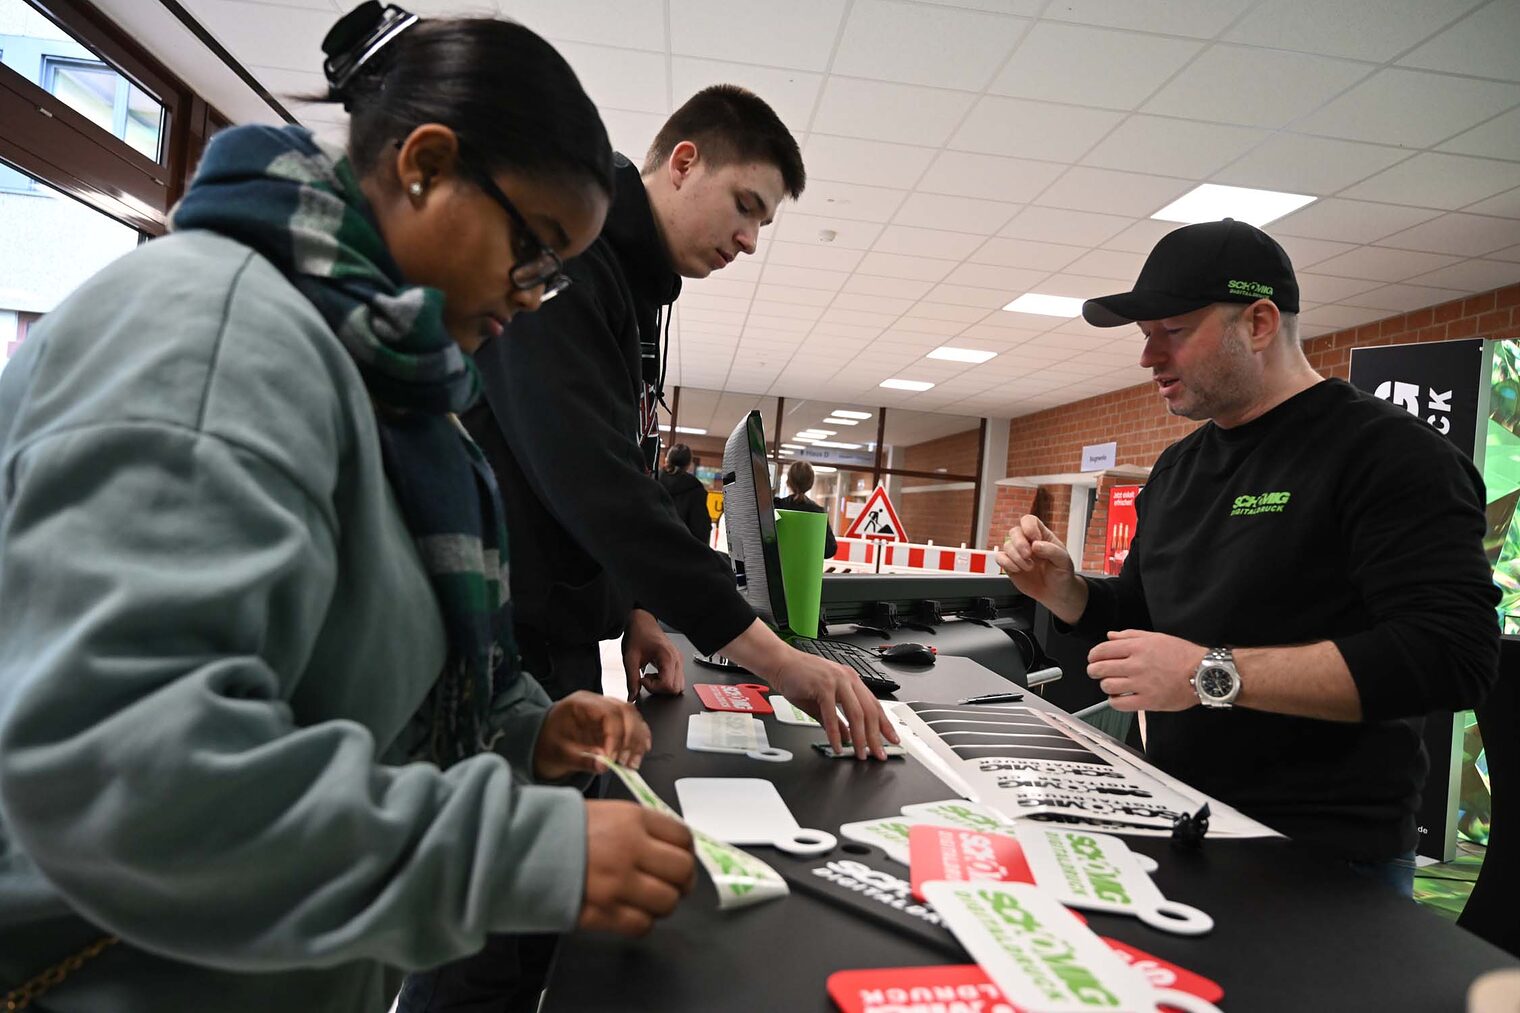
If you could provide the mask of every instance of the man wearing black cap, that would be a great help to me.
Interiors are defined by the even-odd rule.
[[[1180,228],[1163,238],[1149,256],[1133,291],[1086,302],[1083,316],[1097,327],[1137,322],[1144,339],[1141,356],[1171,414],[1208,422],[1161,453],[1137,502],[1137,533],[1119,577],[1079,577],[1065,548],[1037,518],[1026,515],[1010,533],[998,560],[1017,586],[1078,631],[1101,641],[1089,654],[1089,671],[1119,710],[1147,712],[1147,754],[1158,766],[1289,836],[1350,860],[1353,866],[1410,895],[1416,834],[1414,815],[1428,764],[1419,732],[1424,713],[1464,709],[1478,703],[1497,675],[1497,599],[1482,547],[1485,526],[1483,483],[1472,463],[1426,424],[1405,411],[1312,370],[1297,339],[1298,287],[1288,256],[1270,236],[1246,224],[1229,220]]]

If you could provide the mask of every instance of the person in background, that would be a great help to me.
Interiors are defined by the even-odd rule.
[[[629,802],[587,802],[576,788],[533,785],[594,771],[586,749],[637,763],[650,733],[631,706],[586,693],[553,704],[516,662],[507,607],[503,514],[492,474],[454,419],[479,392],[468,352],[562,283],[561,265],[595,240],[610,204],[612,151],[595,108],[561,56],[525,27],[498,20],[421,20],[371,2],[346,15],[326,42],[330,87],[352,114],[347,151],[321,146],[302,128],[235,127],[213,139],[165,237],[141,246],[83,284],[37,326],[0,379],[0,932],[0,1006],[66,1013],[243,1013],[386,1010],[404,972],[476,952],[490,932],[587,928],[641,934],[691,887],[694,867],[688,830]]]
[[[789,496],[775,498],[774,504],[777,509],[824,513],[828,512],[826,508],[812,500],[807,494],[813,486],[815,479],[814,469],[809,462],[798,460],[789,465],[786,474],[786,482],[790,492]],[[824,558],[833,558],[837,551],[837,542],[834,534],[830,527],[826,527]]]
[[[1418,802],[1428,765],[1420,730],[1425,713],[1477,705],[1497,678],[1499,638],[1494,610],[1499,598],[1482,548],[1486,525],[1482,479],[1469,458],[1418,417],[1312,369],[1298,338],[1298,285],[1286,251],[1260,229],[1229,219],[1175,229],[1156,244],[1131,292],[1086,301],[1082,314],[1095,327],[1137,324],[1143,340],[1138,363],[1151,370],[1169,413],[1205,423],[1161,453],[1137,499],[1137,530],[1118,578],[1078,576],[1063,544],[1032,514],[1012,529],[997,559],[1020,591],[1046,605],[1058,621],[1097,641],[1087,667],[1117,710],[1146,712],[1146,753],[1160,768],[1294,839],[1344,860],[1356,871],[1411,897]]]
[[[676,444],[667,452],[665,468],[658,474],[658,480],[673,502],[678,516],[696,538],[704,544],[708,544],[711,534],[711,520],[707,507],[707,491],[691,472],[692,456],[690,448],[684,444]]]

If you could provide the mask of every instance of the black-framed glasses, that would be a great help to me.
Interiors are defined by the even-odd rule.
[[[556,252],[540,239],[514,204],[486,172],[473,171],[468,174],[480,189],[503,208],[513,225],[518,259],[511,269],[510,279],[514,289],[524,291],[542,287],[541,301],[548,301],[570,285],[571,279],[564,271],[563,262]]]

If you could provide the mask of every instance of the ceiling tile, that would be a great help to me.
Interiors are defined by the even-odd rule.
[[[666,59],[665,54],[576,43],[562,42],[556,46],[574,70],[586,92],[600,108],[668,115],[670,110],[667,88]]]
[[[1338,0],[1332,4],[1320,0],[1263,0],[1245,18],[1226,32],[1222,38],[1241,43],[1384,63],[1425,39],[1483,0],[1443,0],[1437,4],[1426,0]]]
[[[866,181],[879,185],[904,189],[913,187],[936,156],[936,149],[840,137],[815,133],[810,135],[804,148],[804,157],[810,183],[817,180]]]
[[[1455,263],[1460,259],[1449,255],[1366,246],[1316,264],[1316,273],[1343,277],[1392,282],[1404,281],[1416,275]]]
[[[1047,8],[1043,16],[1055,20],[1076,22],[1164,34],[1212,39],[1250,5],[1251,0],[1089,0],[1065,0]]]
[[[1121,121],[1123,113],[987,95],[979,100],[948,146],[958,150],[1068,162],[1075,161]]]
[[[749,89],[765,100],[792,131],[799,132],[806,129],[823,82],[822,75],[802,71],[699,59],[677,56],[671,59],[671,91],[674,107],[678,107],[703,88],[720,83],[735,84]],[[562,4],[574,8],[578,4]]]
[[[875,295],[853,294],[841,292],[834,300],[829,309],[860,310],[870,312],[891,314],[895,319],[911,307],[915,300],[907,298]]]
[[[1355,279],[1297,272],[1302,303],[1320,304],[1336,302],[1384,287],[1379,281]]]
[[[1214,174],[1213,181],[1227,184],[1322,196],[1333,194],[1408,157],[1408,149],[1381,146],[1302,135],[1279,133],[1245,157]]]
[[[1147,171],[1197,179],[1206,178],[1260,143],[1268,134],[1262,130],[1143,115],[1132,115],[1082,159],[1082,164],[1119,169],[1143,167]]]
[[[945,278],[947,283],[1002,290],[1011,293],[1009,297],[1028,291],[1030,287],[1045,277],[1052,269],[1033,269],[977,263],[964,263]]]
[[[944,283],[938,286],[930,292],[927,298],[933,301],[962,306],[982,308],[989,311],[1000,308],[1019,293],[996,289],[989,289]]]
[[[1342,300],[1347,305],[1372,308],[1390,312],[1407,312],[1448,302],[1465,294],[1461,291],[1412,285],[1388,285]]]
[[[855,274],[844,285],[842,291],[861,295],[897,297],[912,300],[921,299],[933,287],[933,283],[925,280],[893,278],[860,274]]]
[[[1430,152],[1423,152],[1344,191],[1346,197],[1401,204],[1452,209],[1459,208],[1520,186],[1520,163]]]
[[[1283,234],[1357,243],[1370,243],[1435,217],[1439,212],[1416,208],[1331,198],[1318,201],[1271,224],[1270,232]]]
[[[600,113],[614,150],[627,154],[634,163],[641,163],[645,154],[667,118],[664,114],[635,112],[607,109],[601,109]]]
[[[953,195],[1005,201],[1022,202],[1030,200],[1061,174],[1063,167],[1054,163],[991,155],[946,151],[936,158],[918,187],[924,191]]]
[[[810,181],[802,196],[789,211],[807,215],[832,217],[849,220],[882,223],[890,221],[908,193],[904,190],[832,181]]]
[[[1466,154],[1520,160],[1520,108],[1516,108],[1439,145],[1440,150]]]
[[[1519,245],[1489,254],[1489,259],[1494,259],[1501,260],[1513,263],[1520,263],[1520,245]]]
[[[1137,278],[1148,254],[1127,251],[1105,250],[1094,250],[1079,258],[1064,268],[1064,273],[1078,275],[1115,278],[1120,277]]]
[[[779,305],[788,304],[803,307],[825,307],[832,299],[832,290],[809,288],[770,282],[763,282],[756,287],[755,306],[766,305],[773,313]]]
[[[1513,218],[1520,218],[1520,186],[1515,189],[1469,206],[1463,209],[1466,213],[1481,214]]]
[[[699,0],[667,0],[672,53],[712,59],[821,71],[826,70],[847,0],[775,0],[767,4],[765,16],[736,20],[736,12],[728,5]]]
[[[1141,108],[1146,112],[1271,129],[1283,127],[1337,94],[1367,73],[1367,65],[1305,54],[1217,44],[1209,48]]]
[[[530,27],[536,32],[557,42],[570,41],[663,52],[666,48],[665,25],[665,4],[660,0],[579,0],[575,3],[565,3],[560,0],[495,0],[501,13]],[[471,0],[465,0],[460,6],[467,6]]]
[[[841,271],[852,271],[864,254],[862,250],[839,247],[831,243],[818,243],[816,236],[812,242],[785,242],[772,239],[763,245],[762,250],[765,254],[767,264]]]
[[[1395,68],[1385,68],[1312,114],[1296,122],[1295,131],[1370,142],[1426,148],[1467,129],[1520,102],[1520,86]]]
[[[956,265],[954,260],[935,259],[919,256],[903,256],[889,253],[871,252],[864,257],[857,269],[858,273],[919,280],[938,281],[945,277]]]
[[[825,84],[823,98],[812,125],[813,130],[829,134],[883,141],[936,146],[942,145],[975,99],[971,94],[908,85],[858,80],[831,76]]]
[[[1468,256],[1482,256],[1520,241],[1520,220],[1452,213],[1381,239],[1379,245],[1404,249],[1422,250]]]
[[[220,0],[196,0],[191,6],[198,21],[243,64],[311,72],[320,71],[322,56],[320,42],[336,21],[334,10],[279,9],[279,31],[270,31],[270,8],[261,5]]]
[[[1161,221],[1147,218],[1136,222],[1103,244],[1103,248],[1114,250],[1148,255],[1162,237],[1183,226],[1178,223]]]
[[[898,327],[911,327],[910,321],[918,320],[939,323],[942,329],[958,331],[967,325],[974,324],[986,316],[989,310],[980,304],[969,305],[961,303],[930,301],[921,301],[903,315]],[[935,299],[935,295],[931,292],[930,299]]]
[[[927,193],[915,193],[905,201],[892,219],[893,224],[923,227],[935,227],[961,232],[991,235],[1004,225],[1018,209],[1020,205]]]
[[[1274,226],[1273,237],[1288,254],[1295,269],[1310,268],[1319,262],[1349,251],[1355,248],[1355,244],[1335,242],[1277,234]]]
[[[1473,259],[1409,279],[1416,284],[1456,289],[1469,293],[1481,292],[1520,282],[1520,265],[1491,259]]]
[[[756,292],[756,298],[751,308],[749,320],[764,326],[772,326],[765,322],[774,318],[782,318],[812,322],[821,316],[825,304],[818,302],[803,304],[791,299],[771,299],[762,297],[763,286]],[[829,295],[818,290],[801,290],[813,296],[824,296]]]
[[[1131,224],[1132,218],[1064,209],[1028,206],[1024,208],[999,234],[1005,237],[1056,243],[1091,245],[1099,244],[1121,232]]]
[[[873,223],[855,222],[835,217],[827,217],[790,212],[781,216],[775,226],[774,239],[797,243],[812,244],[818,242],[821,232],[829,231],[835,233],[835,237],[829,241],[829,246],[853,249],[869,249],[880,233],[883,226]]]
[[[1106,278],[1061,274],[1044,279],[1040,284],[1038,290],[1041,294],[1045,294],[1085,299],[1100,297],[1108,294],[1131,291],[1135,278]],[[1067,323],[1075,327],[1081,318],[1077,317],[1062,323],[1059,329],[1065,329]],[[1085,330],[1089,325],[1082,321],[1080,325]]]
[[[1082,105],[1131,110],[1202,49],[1200,42],[1041,21],[1025,37],[1009,62],[988,90],[995,94],[1035,99],[1051,99]]]
[[[1187,180],[1122,172],[1112,170],[1078,166],[1071,169],[1038,198],[1038,205],[1146,218],[1192,188],[1193,184]]]
[[[762,281],[769,285],[782,285],[834,292],[840,289],[849,275],[840,272],[790,266],[767,262],[762,273]],[[681,303],[687,301],[687,296],[683,291]]]
[[[853,324],[860,326],[873,326],[879,328],[884,328],[894,322],[897,318],[896,314],[882,313],[830,307],[821,319],[831,323]]]
[[[873,251],[910,256],[962,260],[983,243],[983,239],[978,236],[961,233],[895,225],[884,228],[873,247]]]
[[[1489,4],[1439,35],[1398,62],[1405,65],[1452,72],[1520,81],[1520,48],[1515,45],[1520,36],[1520,6],[1509,0]]]
[[[889,0],[858,0],[851,12],[831,68],[834,74],[976,91],[983,90],[1029,24],[1027,20],[957,9],[935,8]]]

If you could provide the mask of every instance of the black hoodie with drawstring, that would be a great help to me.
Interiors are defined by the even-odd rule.
[[[618,155],[615,199],[602,233],[584,254],[565,265],[573,283],[535,312],[516,315],[503,336],[488,341],[475,355],[487,395],[463,419],[496,471],[506,511],[510,547],[511,591],[520,640],[539,641],[557,649],[617,637],[634,602],[687,635],[700,650],[711,654],[751,625],[756,615],[736,589],[734,575],[720,557],[688,531],[661,485],[648,474],[640,442],[654,433],[655,376],[645,367],[640,345],[658,347],[660,321],[681,290],[636,166]]]

